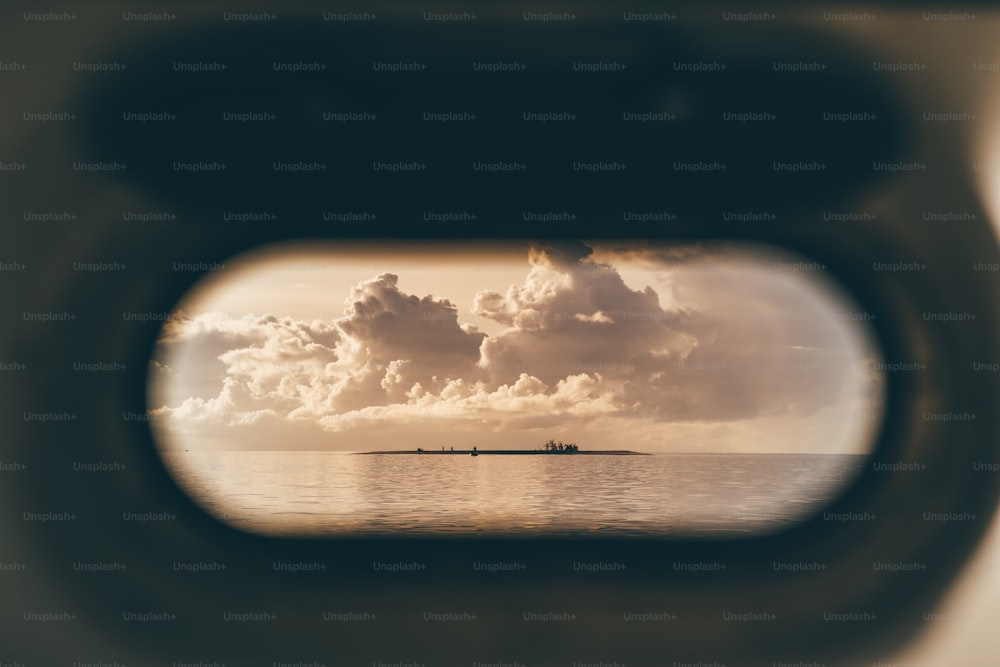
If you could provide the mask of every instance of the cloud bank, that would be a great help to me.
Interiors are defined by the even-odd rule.
[[[587,448],[709,446],[746,448],[748,434],[785,423],[801,442],[804,422],[828,429],[870,407],[871,390],[878,385],[869,351],[852,344],[850,329],[792,276],[739,261],[691,263],[700,253],[686,253],[684,266],[646,254],[658,285],[629,286],[616,266],[635,261],[635,253],[605,249],[599,253],[583,243],[530,245],[524,280],[503,290],[480,289],[469,308],[472,314],[503,325],[500,334],[490,336],[462,320],[458,306],[441,296],[407,294],[405,275],[382,273],[348,288],[331,284],[329,292],[346,291],[342,318],[307,322],[267,315],[235,318],[211,311],[182,315],[165,326],[152,376],[156,423],[169,432],[227,447],[356,449],[466,446],[535,447],[550,436],[586,441]],[[456,270],[455,280],[476,281],[475,266]]]

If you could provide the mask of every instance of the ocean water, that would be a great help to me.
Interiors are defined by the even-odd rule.
[[[413,536],[434,534],[528,536],[571,535],[654,536],[732,536],[779,529],[804,517],[837,494],[866,461],[865,456],[788,454],[657,454],[646,456],[541,456],[378,455],[337,452],[228,452],[207,453],[175,452],[163,454],[169,470],[194,499],[217,518],[245,530],[266,535],[367,535]]]

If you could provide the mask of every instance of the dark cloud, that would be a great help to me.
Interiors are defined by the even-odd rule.
[[[529,246],[532,255],[543,256],[556,267],[563,268],[570,268],[589,257],[593,251],[589,245],[581,241],[575,240],[543,240],[541,241],[530,241]]]

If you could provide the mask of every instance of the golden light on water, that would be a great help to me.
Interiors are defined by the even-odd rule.
[[[733,480],[718,483],[709,520],[747,530],[797,515],[833,494],[855,469],[816,463],[829,455],[865,455],[872,449],[884,401],[883,361],[871,331],[818,263],[769,248],[610,242],[505,243],[501,244],[279,246],[228,261],[185,296],[164,328],[150,374],[149,400],[154,431],[173,472],[196,495],[233,516],[247,511],[232,501],[251,478],[268,491],[269,509],[300,499],[301,484],[317,490],[315,509],[342,528],[349,512],[367,514],[399,497],[416,499],[423,490],[401,492],[363,482],[372,471],[342,457],[319,479],[320,461],[302,468],[293,453],[399,450],[538,449],[550,437],[579,443],[586,450],[624,450],[650,454],[820,456],[814,462],[768,459],[761,474],[778,476],[787,494],[754,488],[751,460],[736,466]],[[545,485],[507,495],[490,492],[490,505],[467,509],[479,521],[470,531],[511,524],[565,527],[544,518],[550,504],[534,505]],[[625,526],[657,503],[656,482],[678,486],[653,468],[632,479],[643,461],[619,461],[622,488],[643,489],[644,497],[618,514]],[[268,465],[258,471],[257,463],[216,456],[228,452],[267,452]],[[480,476],[474,487],[447,501],[454,508],[492,485]],[[441,494],[463,486],[472,470],[438,488]],[[518,484],[547,470],[528,467],[518,474]],[[514,458],[507,461],[495,474],[499,480],[515,466]],[[700,516],[693,506],[673,508],[689,518]],[[612,496],[603,508],[614,517]]]

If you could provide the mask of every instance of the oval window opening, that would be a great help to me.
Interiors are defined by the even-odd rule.
[[[161,331],[149,373],[150,422],[163,459],[174,478],[205,510],[233,526],[263,535],[461,535],[528,536],[572,535],[712,537],[767,533],[788,526],[832,500],[868,459],[883,412],[885,380],[880,352],[863,315],[825,275],[822,266],[799,257],[755,246],[555,241],[531,243],[286,244],[241,255],[202,279],[181,301]]]

